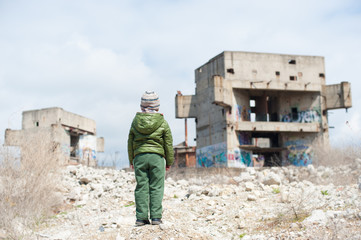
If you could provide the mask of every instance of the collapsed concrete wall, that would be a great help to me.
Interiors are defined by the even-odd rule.
[[[5,146],[18,146],[21,150],[30,145],[35,144],[31,142],[36,139],[37,143],[36,146],[40,148],[52,148],[60,162],[64,164],[76,164],[80,163],[90,166],[96,166],[97,162],[96,153],[104,151],[104,138],[96,138],[96,124],[94,120],[86,118],[76,114],[65,111],[61,108],[54,107],[43,109],[27,111],[23,111],[22,130],[16,130],[6,129],[5,134]],[[28,154],[22,151],[21,154]]]
[[[312,142],[320,138],[324,143],[328,144],[328,126],[327,111],[331,109],[348,108],[352,106],[351,93],[351,85],[347,82],[334,85],[326,85],[324,61],[324,57],[244,52],[227,52],[220,54],[195,70],[196,94],[185,96],[178,94],[176,98],[176,118],[195,118],[197,135],[197,167],[231,167],[284,165],[291,164],[302,166],[307,165],[312,162]]]

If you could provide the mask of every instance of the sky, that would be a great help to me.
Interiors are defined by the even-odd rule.
[[[116,155],[122,163],[127,163],[127,138],[131,122],[139,107],[141,95],[147,90],[153,90],[158,93],[161,103],[160,110],[171,127],[175,144],[184,141],[184,120],[175,118],[175,96],[178,89],[185,95],[195,93],[194,70],[223,51],[241,51],[320,56],[325,56],[326,78],[327,85],[345,81],[351,82],[353,107],[347,111],[343,109],[329,111],[330,139],[335,146],[349,142],[360,141],[361,121],[360,91],[361,85],[359,70],[361,66],[361,2],[357,0],[296,0],[292,1],[282,0],[192,0],[156,0],[152,1],[138,0],[60,0],[0,0],[0,142],[3,142],[5,128],[21,129],[22,111],[52,107],[57,107],[95,120],[97,124],[97,135],[105,138],[105,156],[110,159]],[[194,119],[189,119],[188,140],[194,145],[195,131]]]

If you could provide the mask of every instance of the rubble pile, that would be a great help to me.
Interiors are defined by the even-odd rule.
[[[176,169],[166,178],[163,206],[163,224],[158,226],[148,225],[141,227],[135,227],[135,215],[134,194],[135,182],[134,173],[122,170],[89,168],[84,166],[68,166],[63,171],[62,181],[58,188],[59,193],[67,207],[60,209],[58,213],[39,227],[33,235],[34,239],[199,239],[361,239],[361,160],[357,159],[352,166],[345,165],[337,168],[308,166],[302,167],[247,168],[240,170],[238,174],[212,174],[187,178],[176,177]],[[337,184],[337,177],[341,183],[343,178],[356,179],[346,184]]]

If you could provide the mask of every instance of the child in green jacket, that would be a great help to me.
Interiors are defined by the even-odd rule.
[[[162,114],[158,113],[160,104],[158,95],[154,92],[150,91],[146,91],[141,98],[141,108],[142,112],[137,113],[133,120],[129,134],[128,141],[128,151],[130,166],[134,168],[137,185],[135,191],[136,215],[136,225],[140,226],[151,223],[148,218],[148,209],[153,226],[162,223],[162,201],[164,193],[164,186],[165,170],[169,170],[174,161],[173,144],[171,131],[168,124]]]

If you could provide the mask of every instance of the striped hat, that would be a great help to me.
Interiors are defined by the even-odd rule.
[[[160,103],[158,95],[153,91],[147,91],[142,95],[141,102],[140,106],[142,110],[147,112],[150,111],[158,111],[159,109]]]

